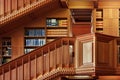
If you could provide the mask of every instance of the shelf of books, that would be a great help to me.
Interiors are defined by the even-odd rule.
[[[103,10],[101,9],[97,9],[96,12],[96,32],[103,33]]]
[[[25,54],[31,51],[40,46],[43,46],[46,42],[46,34],[45,27],[42,27],[38,28],[26,28],[25,31],[25,38],[24,36],[25,40],[24,43],[25,41],[24,45],[25,43],[25,48],[24,52],[25,50]]]
[[[11,59],[11,49],[12,51],[11,46],[11,38],[9,37],[4,37],[6,38],[2,38],[2,62],[3,64],[10,61]]]
[[[59,37],[64,37],[68,36],[68,22],[67,18],[47,18],[46,22],[47,28],[46,30],[47,42],[53,41],[55,39]]]

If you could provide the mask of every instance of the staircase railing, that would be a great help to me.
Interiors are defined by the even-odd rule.
[[[30,11],[32,11],[32,10],[37,8],[53,0],[0,0],[0,24],[6,23],[5,22],[15,18],[18,16],[22,15]]]
[[[35,79],[42,80],[48,78],[52,78],[53,75],[54,77],[60,74],[60,71],[64,71],[61,73],[66,74],[74,74],[74,46],[75,38],[62,38],[57,40],[56,40],[41,47],[33,51],[28,54],[26,54],[18,58],[0,66],[0,80],[30,80]]]
[[[96,78],[98,78],[98,76],[107,75],[119,75],[120,73],[120,37],[105,35],[97,33],[98,34],[87,34],[78,36],[75,38],[61,38],[47,44],[43,46],[36,49],[28,54],[26,54],[18,58],[0,66],[0,80],[44,80],[55,80],[55,78],[64,77],[68,77],[76,75],[76,76],[79,75],[87,75],[90,79],[90,76]]]

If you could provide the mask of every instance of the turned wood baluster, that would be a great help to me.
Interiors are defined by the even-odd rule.
[[[54,66],[56,70],[57,62],[57,54],[56,43],[55,43],[54,47],[55,45],[54,54],[54,64],[55,62]]]
[[[31,61],[30,56],[29,54],[28,58],[29,70],[29,79],[31,80]]]
[[[4,67],[2,69],[3,80],[5,80],[5,76]]]
[[[16,75],[16,80],[18,80],[18,73],[17,64],[17,60],[15,63]]]
[[[24,80],[24,58],[22,58],[22,72],[23,78],[22,76],[23,80]]]
[[[42,67],[42,76],[44,73],[44,54],[42,49],[42,65],[41,63]]]
[[[37,78],[37,55],[35,53],[35,78]]]
[[[62,39],[61,41],[61,46],[62,44],[61,53],[61,62],[63,68],[64,62],[64,46],[63,48],[64,44]]]
[[[50,72],[50,48],[48,46],[48,72]]]
[[[11,65],[9,63],[9,70],[10,80],[12,80],[12,78],[11,75],[12,77],[11,72]]]
[[[1,2],[0,3],[1,9],[1,13],[0,11],[1,15],[0,13],[1,17],[5,16],[5,0],[0,0]]]

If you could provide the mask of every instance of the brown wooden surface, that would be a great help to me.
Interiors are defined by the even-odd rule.
[[[86,34],[91,32],[91,26],[89,25],[83,25],[77,24],[73,24],[72,27],[72,32],[73,36],[77,36],[82,34]]]

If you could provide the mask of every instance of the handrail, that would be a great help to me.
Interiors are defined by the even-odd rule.
[[[8,21],[10,21],[10,20],[15,18],[28,12],[33,10],[34,9],[38,8],[39,7],[52,1],[53,0],[0,0],[0,24],[2,24]]]
[[[33,51],[20,57],[16,58],[16,59],[9,62],[0,66],[0,80],[14,80],[16,77],[16,80],[28,80],[35,79],[39,76],[40,78],[40,75],[45,75],[46,73],[50,73],[52,71],[56,69],[57,70],[59,68],[70,68],[74,67],[74,58],[73,54],[74,50],[72,52],[68,50],[70,50],[75,49],[71,47],[74,47],[75,38],[61,38],[59,39],[58,39],[41,47],[40,47]]]

